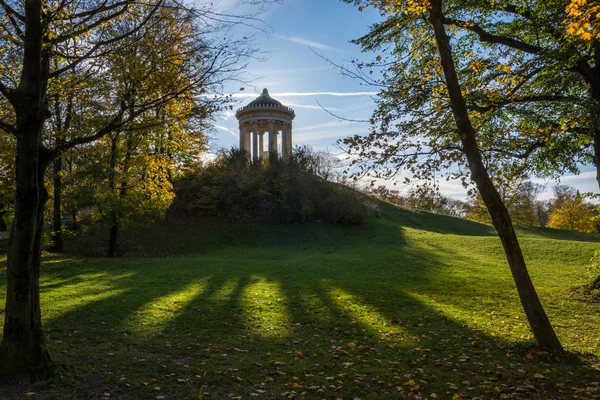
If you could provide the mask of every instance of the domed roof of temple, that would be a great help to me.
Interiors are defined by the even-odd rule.
[[[282,103],[277,100],[272,98],[269,94],[268,89],[264,88],[261,95],[247,105],[249,107],[272,106],[276,106],[280,107],[283,106]]]
[[[279,101],[271,97],[267,89],[265,88],[260,96],[246,105],[236,110],[236,118],[239,120],[249,117],[256,118],[258,113],[268,113],[269,116],[276,116],[293,120],[295,116],[295,113],[293,109],[284,105]]]

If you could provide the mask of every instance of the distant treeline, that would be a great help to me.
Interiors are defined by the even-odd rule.
[[[547,200],[537,200],[546,187],[528,180],[524,180],[513,185],[502,188],[501,194],[515,224],[531,226],[565,229],[583,232],[598,232],[598,206],[589,202],[584,201],[584,197],[574,188],[566,185],[557,185],[553,187],[554,197]],[[459,217],[483,223],[491,223],[491,219],[487,209],[480,196],[474,196],[465,201],[444,196],[433,190],[413,189],[404,194],[399,190],[390,189],[384,186],[379,186],[370,190],[369,193],[382,200],[411,209],[420,210]]]

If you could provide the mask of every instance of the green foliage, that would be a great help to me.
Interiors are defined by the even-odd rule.
[[[496,181],[520,177],[524,171],[534,176],[543,175],[557,176],[566,172],[577,173],[581,165],[592,163],[594,131],[598,132],[598,103],[600,91],[597,62],[600,56],[598,41],[583,40],[567,34],[568,26],[566,4],[561,0],[524,1],[443,1],[446,29],[450,39],[461,88],[486,166]],[[355,60],[355,68],[346,69],[347,73],[380,88],[379,99],[372,120],[373,128],[367,135],[347,137],[343,142],[349,153],[355,154],[356,171],[385,178],[396,175],[398,170],[406,170],[414,181],[435,181],[444,175],[460,180],[466,187],[470,184],[467,163],[462,150],[451,109],[437,50],[426,13],[428,2],[416,0],[345,0],[361,7],[374,7],[383,19],[371,27],[367,34],[355,41],[364,51],[377,54],[371,61]]]
[[[587,270],[590,277],[591,278],[595,279],[599,277],[600,277],[600,251],[598,250],[596,251],[595,251],[593,256],[590,260],[589,264],[587,266]]]
[[[216,217],[231,220],[253,220],[286,223],[316,220],[337,224],[361,224],[367,215],[367,196],[345,185],[328,181],[314,174],[314,167],[319,163],[306,149],[296,148],[290,161],[279,161],[272,163],[251,164],[247,158],[247,153],[234,150],[220,153],[215,161],[208,165],[197,173],[179,181],[176,185],[176,196],[173,206],[173,212],[201,217]]]

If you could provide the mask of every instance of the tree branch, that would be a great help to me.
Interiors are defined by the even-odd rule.
[[[449,18],[444,18],[443,22],[447,25],[451,25],[468,30],[478,35],[481,41],[487,43],[500,44],[532,54],[539,54],[542,50],[542,48],[537,46],[531,45],[525,42],[508,37],[491,34],[472,21],[466,21]]]
[[[481,112],[485,112],[499,108],[500,108],[506,105],[513,104],[535,102],[553,102],[551,101],[578,102],[580,103],[584,101],[579,98],[572,96],[548,95],[538,95],[534,96],[529,96],[517,98],[508,99],[504,99],[500,101],[494,103],[488,106],[484,106],[474,105],[468,107]]]
[[[21,14],[20,14],[3,0],[0,0],[0,6],[2,6],[5,10],[8,15],[13,15],[18,19],[23,22],[25,22],[25,16]]]
[[[137,26],[121,35],[102,41],[97,42],[89,51],[71,63],[49,74],[50,79],[60,75],[68,70],[73,68],[83,61],[91,57],[100,47],[120,41],[134,34],[147,24],[147,23],[161,6],[163,0],[158,0],[156,4],[141,23]]]

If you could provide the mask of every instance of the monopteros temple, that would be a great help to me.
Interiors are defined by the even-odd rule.
[[[237,110],[236,117],[239,121],[240,139],[240,149],[251,154],[254,161],[257,161],[267,155],[271,158],[279,158],[278,139],[278,135],[281,135],[281,157],[285,159],[291,155],[292,149],[292,122],[295,117],[294,109],[285,106],[280,102],[270,96],[267,89],[264,89],[261,95],[247,105]],[[268,132],[268,148],[265,152],[263,137]]]

